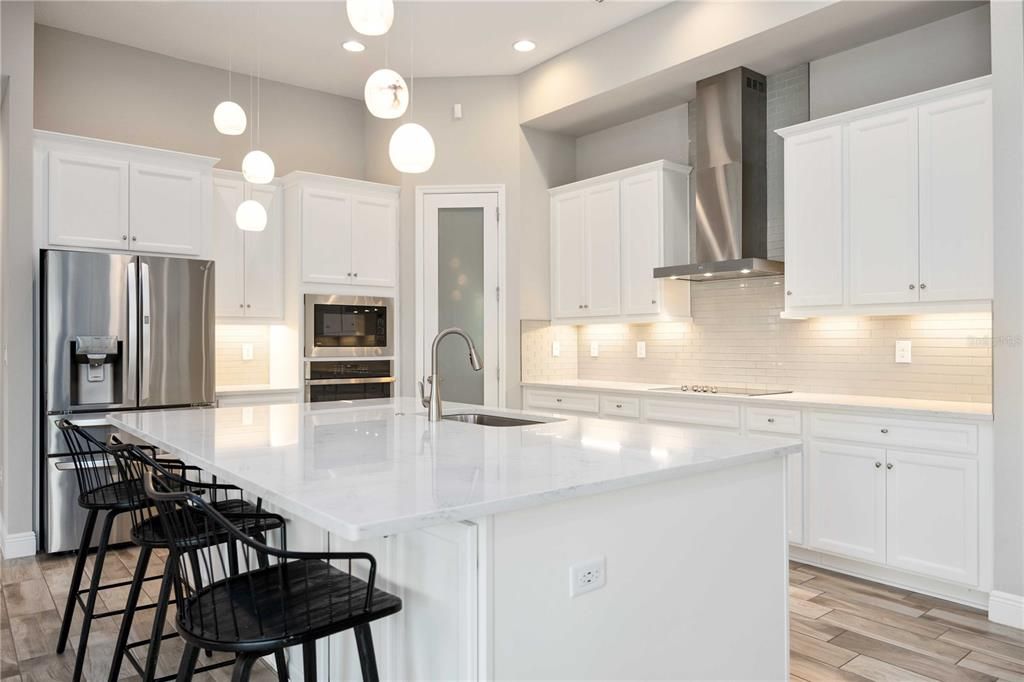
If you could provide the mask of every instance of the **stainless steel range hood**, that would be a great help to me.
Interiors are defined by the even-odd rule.
[[[746,68],[740,67],[697,82],[697,98],[689,111],[696,116],[696,141],[695,149],[696,215],[694,263],[661,267],[654,270],[654,277],[706,281],[782,274],[783,262],[767,260],[766,105],[766,82],[764,76]]]

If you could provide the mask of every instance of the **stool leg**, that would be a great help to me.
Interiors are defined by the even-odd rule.
[[[199,653],[199,649],[195,646],[186,644],[182,656],[176,678],[176,682],[188,682],[193,679]]]
[[[278,682],[288,682],[289,678],[287,663],[283,649],[278,649],[275,653],[275,666],[277,670],[277,674]]]
[[[157,605],[154,609],[154,619],[146,661],[144,680],[153,680],[156,673],[168,603],[171,597],[171,589],[173,585],[173,576],[176,568],[173,564],[174,559],[169,557],[165,565],[165,570],[158,597]]]
[[[91,624],[101,580],[102,568],[113,523],[118,513],[111,511],[107,513],[102,527],[88,595],[83,615],[82,629],[79,638],[78,648],[76,652],[76,661],[72,679],[76,682],[81,679],[83,670]]]
[[[109,682],[117,682],[134,617],[152,550],[149,546],[141,546],[139,556],[126,602],[118,637],[114,648],[113,657],[108,678]]]
[[[57,646],[56,653],[61,654],[65,649],[77,602],[77,596],[84,570],[85,562],[98,513],[97,509],[91,509],[88,513],[80,544],[80,548],[77,556],[70,586]]]
[[[354,626],[354,631],[362,674],[364,682],[379,682],[377,667],[370,628],[368,624]]]
[[[316,640],[308,642],[302,644],[303,666],[303,676],[304,682],[316,682],[317,678],[316,647]]]
[[[233,669],[232,682],[249,682],[251,671],[259,656],[258,654],[245,653],[238,656]]]

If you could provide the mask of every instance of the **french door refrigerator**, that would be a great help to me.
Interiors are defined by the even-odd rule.
[[[77,505],[78,485],[71,459],[55,422],[65,416],[105,437],[105,414],[116,411],[213,405],[215,397],[214,358],[214,262],[203,260],[55,250],[41,252],[40,366],[41,430],[41,546],[49,553],[78,548],[86,513]],[[122,515],[122,526],[115,526],[115,541],[128,540],[128,515]]]

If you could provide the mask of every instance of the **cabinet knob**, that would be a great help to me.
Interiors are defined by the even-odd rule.
[[[562,398],[556,398],[556,402],[559,403],[563,402],[562,401]]]
[[[775,418],[773,417],[769,417],[767,420],[768,423],[775,423]]]
[[[246,304],[245,308],[251,308],[251,304]]]
[[[890,431],[886,428],[881,428],[881,432],[882,434],[886,434]]]
[[[651,302],[652,305],[656,305],[657,303],[658,302],[654,299],[652,299]]]
[[[584,304],[584,309],[589,309],[589,304]]]
[[[243,308],[244,306],[241,302],[239,305],[239,308]]]
[[[913,284],[909,284],[909,288],[910,290],[914,290],[915,289],[915,285]]]
[[[880,461],[876,461],[874,464],[875,468],[881,468],[882,464]]]
[[[787,296],[791,296],[792,295],[792,291],[791,290],[787,290],[786,293]]]
[[[126,234],[123,234],[122,236],[122,240],[127,240],[128,238]]]
[[[358,277],[358,273],[356,272],[357,273],[353,273],[354,278],[355,277]]]
[[[352,272],[348,272],[346,276],[350,277],[354,274]]]
[[[890,462],[886,466],[887,470],[891,470],[894,468],[894,464]]]
[[[132,236],[131,241],[136,242],[137,242],[137,236]]]
[[[922,290],[926,289],[926,285],[927,286],[925,283],[921,283],[918,287]]]
[[[621,403],[617,403],[619,404],[616,404],[616,408],[620,409],[622,408],[622,404]]]
[[[578,305],[578,309],[582,309],[584,305],[580,304]]]

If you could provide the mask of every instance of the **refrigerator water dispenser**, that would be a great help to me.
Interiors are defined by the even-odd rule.
[[[72,405],[93,405],[112,404],[120,402],[120,340],[115,336],[75,336],[73,343],[73,365],[77,370],[72,377]]]

